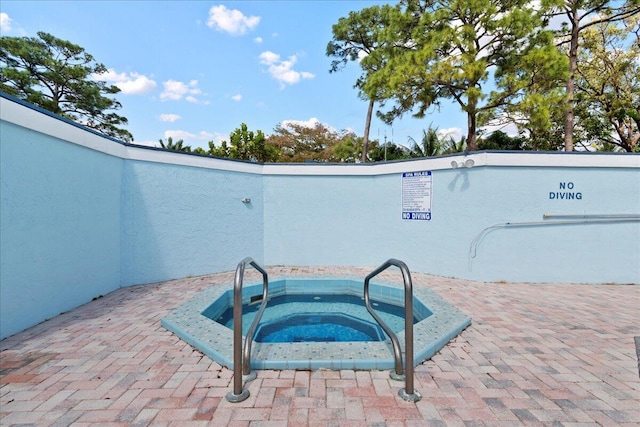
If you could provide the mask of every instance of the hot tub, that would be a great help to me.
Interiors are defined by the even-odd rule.
[[[251,368],[259,369],[391,369],[394,365],[392,344],[363,306],[363,281],[347,278],[280,278],[269,281],[269,301],[258,328],[251,356]],[[229,314],[233,299],[233,284],[206,289],[162,319],[163,326],[222,366],[233,368],[233,341],[232,320]],[[414,363],[418,364],[428,359],[471,323],[471,319],[424,286],[414,286]],[[370,295],[375,309],[396,333],[401,343],[404,342],[403,286],[399,283],[371,282]],[[317,317],[325,316],[324,323],[348,324],[355,330],[372,332],[369,339],[341,339],[337,336],[327,335],[327,327],[318,333],[299,324],[302,320],[301,314],[313,314],[307,320],[324,322]],[[254,318],[262,293],[262,283],[247,284],[243,288],[243,336]],[[299,325],[289,341],[281,338],[284,334],[278,334],[278,326],[283,328]],[[279,298],[290,299],[288,304],[277,306],[269,313],[269,302]],[[260,339],[261,329],[263,335],[280,335],[276,340]],[[336,305],[328,305],[327,300],[337,300]]]

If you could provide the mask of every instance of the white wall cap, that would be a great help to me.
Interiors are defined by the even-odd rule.
[[[107,137],[95,133],[75,124],[70,123],[63,119],[56,116],[43,113],[37,110],[13,101],[4,97],[0,97],[0,119],[4,121],[66,141],[114,156],[124,158],[125,154],[125,146]]]
[[[362,176],[394,174],[410,171],[429,170],[441,170],[454,169],[453,162],[459,170],[467,169],[463,163],[469,159],[473,161],[473,168],[485,166],[506,167],[593,167],[640,168],[640,155],[634,154],[594,153],[578,152],[566,153],[562,152],[552,153],[526,151],[528,152],[481,152],[440,157],[407,160],[384,163],[352,164],[320,164],[316,163],[294,164],[265,164],[263,174],[268,175],[331,175]]]
[[[452,169],[454,163],[464,170],[464,162],[469,159],[473,160],[473,168],[485,166],[496,167],[585,167],[640,168],[640,154],[579,152],[542,152],[520,151],[515,152],[491,151],[452,155],[440,157],[406,160],[383,163],[350,164],[302,163],[287,164],[283,163],[262,164],[200,156],[122,143],[94,132],[65,119],[2,96],[0,100],[0,119],[65,141],[121,158],[221,170],[268,175],[293,175],[368,176],[394,174],[410,171],[427,170],[443,170]]]
[[[263,169],[263,165],[258,163],[254,163],[229,159],[223,159],[211,157],[166,150],[147,148],[140,146],[126,145],[126,159],[178,165],[220,170],[257,174],[261,174]]]

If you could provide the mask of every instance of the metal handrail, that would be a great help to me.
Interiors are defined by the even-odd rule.
[[[494,230],[510,228],[525,228],[588,224],[621,223],[640,222],[640,215],[635,214],[623,215],[584,215],[580,216],[576,215],[556,215],[544,214],[542,217],[546,219],[542,221],[512,222],[498,223],[485,228],[472,240],[469,250],[469,266],[471,266],[471,260],[477,256],[477,249],[481,240],[488,234]],[[545,220],[548,218],[564,218],[556,220]],[[568,218],[578,218],[576,219],[566,219]]]
[[[240,402],[248,398],[250,393],[247,389],[243,390],[243,380],[249,381],[255,378],[255,374],[250,376],[250,361],[251,345],[253,340],[253,336],[266,306],[268,298],[268,275],[265,270],[256,263],[251,257],[247,257],[238,264],[234,280],[233,311],[233,324],[234,384],[233,391],[228,393],[226,397],[229,402],[235,403]],[[251,265],[263,275],[263,285],[262,304],[253,321],[250,327],[244,342],[244,347],[242,347],[242,290],[244,271],[247,264]]]
[[[395,364],[395,376],[393,371],[391,375],[393,379],[400,379],[404,376],[405,384],[405,388],[400,390],[398,394],[405,400],[415,402],[421,399],[421,394],[414,389],[414,380],[413,376],[414,368],[413,339],[413,296],[411,275],[407,266],[404,262],[393,258],[388,260],[366,277],[364,283],[364,295],[365,305],[368,311],[374,318],[391,339],[393,347]],[[401,348],[397,336],[375,312],[371,306],[369,294],[369,281],[374,277],[391,266],[396,266],[401,270],[403,278],[404,286],[405,324],[405,368],[403,376]]]

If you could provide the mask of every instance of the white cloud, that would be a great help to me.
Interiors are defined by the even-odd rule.
[[[332,126],[326,123],[321,122],[317,117],[313,117],[307,120],[284,120],[280,122],[280,126],[287,128],[291,128],[291,126],[298,126],[310,128],[312,129],[319,125],[324,126],[328,131],[338,133],[338,130]],[[350,129],[342,130],[349,133]]]
[[[292,55],[288,60],[281,60],[279,55],[270,51],[266,51],[259,54],[260,63],[267,66],[269,74],[275,79],[280,82],[281,88],[284,88],[286,84],[292,85],[298,83],[303,79],[311,79],[315,77],[315,75],[309,72],[302,72],[292,69],[297,61],[296,55]]]
[[[226,8],[224,5],[213,6],[209,11],[209,16],[206,25],[218,31],[226,32],[232,35],[240,35],[244,34],[248,31],[254,29],[259,23],[261,18],[257,16],[246,16],[240,11],[236,9],[231,10]]]
[[[438,135],[441,139],[450,137],[454,139],[455,141],[459,141],[460,139],[464,134],[462,129],[457,127],[450,127],[452,128],[440,129],[437,131]]]
[[[164,138],[167,139],[171,137],[174,141],[191,139],[196,137],[196,135],[187,131],[179,130],[166,130],[164,133]]]
[[[255,43],[260,44],[263,42],[263,38],[261,37],[255,37],[253,40]]]
[[[225,140],[229,141],[228,140],[229,138],[229,134],[224,134],[219,132],[215,132],[212,137],[207,140],[212,140],[216,146],[220,146],[222,141]]]
[[[182,98],[188,90],[188,87],[182,82],[171,80],[167,80],[169,81],[163,82],[164,90],[159,97],[163,100],[178,100]]]
[[[160,114],[159,119],[163,122],[174,122],[180,120],[182,117],[180,115],[174,114]]]
[[[164,90],[160,95],[160,100],[179,100],[183,98],[189,102],[196,103],[199,101],[194,95],[199,95],[203,92],[198,87],[198,80],[192,80],[188,83],[172,80],[167,81],[163,82]]]
[[[123,94],[142,94],[147,93],[155,89],[157,85],[155,81],[144,75],[135,72],[125,73],[118,73],[113,69],[108,69],[105,73],[95,76],[98,78],[111,83],[119,88]]]
[[[232,100],[237,101],[241,101],[242,99],[242,95],[240,94],[236,94],[231,97]]]
[[[264,64],[270,64],[278,62],[280,59],[280,55],[270,51],[263,51],[259,56],[260,62]]]
[[[2,12],[1,14],[0,12],[0,30],[4,33],[11,31],[12,25],[12,20],[7,13]]]
[[[343,128],[343,132],[348,133],[352,133],[356,134],[357,133],[356,129],[355,129],[351,127],[348,127],[344,129]]]
[[[183,140],[184,144],[189,146],[193,149],[199,147],[208,150],[208,141],[214,141],[214,144],[219,145],[224,137],[221,133],[213,133],[205,131],[201,131],[197,133],[181,130],[166,130],[164,133],[164,139],[172,138],[174,142],[181,140]],[[155,145],[159,147],[159,144]]]
[[[304,121],[298,120],[284,120],[280,123],[282,127],[287,127],[291,125],[296,125],[309,128],[313,128],[317,126],[317,125],[321,123],[317,118],[313,117],[308,120]]]
[[[187,131],[179,130],[166,130],[164,133],[164,138],[167,138],[171,137],[174,141],[181,140],[186,141],[191,139],[204,140],[208,140],[212,139],[215,135],[209,132],[205,131],[201,131],[196,134]]]
[[[491,125],[491,124],[481,127],[482,131],[488,135],[496,131],[501,131],[508,135],[508,136],[513,137],[519,136],[519,131],[516,124],[512,123],[508,123],[504,124]]]
[[[200,139],[204,139],[208,140],[212,139],[215,135],[209,132],[205,131],[200,131],[198,134],[198,138]]]

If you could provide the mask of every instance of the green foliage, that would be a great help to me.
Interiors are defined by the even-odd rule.
[[[228,158],[229,156],[229,149],[227,145],[227,142],[223,140],[218,148],[214,143],[213,141],[208,141],[209,150],[206,153],[210,155],[216,157]]]
[[[104,134],[130,142],[133,138],[131,134],[119,126],[127,125],[127,119],[112,112],[121,108],[121,104],[109,96],[118,93],[121,89],[96,79],[108,69],[102,64],[96,63],[93,57],[81,47],[68,41],[62,40],[44,32],[38,32],[36,37],[0,37],[0,90],[94,129]]]
[[[161,138],[159,141],[161,148],[169,150],[187,152],[191,152],[192,150],[190,146],[184,145],[184,141],[181,139],[175,142],[172,137],[168,137],[165,143]]]
[[[528,150],[528,139],[521,137],[511,137],[501,131],[494,131],[487,137],[480,138],[478,142],[478,150]]]
[[[444,146],[444,141],[442,141],[438,135],[438,129],[433,127],[430,125],[428,129],[423,131],[423,135],[419,144],[413,138],[409,137],[409,141],[412,145],[410,156],[416,158],[437,156],[441,154]]]
[[[568,74],[566,80],[566,94],[564,102],[564,149],[571,152],[574,147],[574,136],[579,138],[585,136],[580,134],[585,130],[576,128],[575,117],[578,112],[576,104],[579,100],[579,87],[577,87],[577,75],[579,71],[579,55],[581,40],[581,34],[590,27],[606,23],[611,23],[635,18],[640,12],[640,0],[617,1],[589,0],[545,0],[541,2],[547,24],[551,19],[561,17],[567,20],[562,25],[561,30],[557,31],[560,46],[564,49],[568,59]]]
[[[530,135],[532,149],[555,150],[563,146],[562,123],[565,112],[565,94],[564,83],[567,77],[568,64],[566,58],[552,43],[551,32],[543,31],[532,36],[528,46],[518,57],[514,57],[512,63],[504,63],[503,68],[494,77],[499,90],[491,94],[491,101],[496,107],[481,114],[481,122],[498,126],[511,123],[516,125],[520,133]]]
[[[263,132],[259,130],[255,132],[249,131],[246,124],[242,123],[240,127],[235,129],[230,135],[230,144],[223,140],[220,147],[216,147],[211,140],[209,143],[209,153],[214,156],[264,163],[276,161],[278,157],[278,150],[274,147],[266,142],[266,138]]]
[[[377,141],[372,141],[371,148],[369,152],[369,156],[370,160],[375,162],[399,160],[412,158],[411,151],[405,147],[391,142],[387,142],[381,145]]]
[[[442,153],[444,155],[449,154],[453,154],[467,151],[467,141],[465,137],[461,137],[459,141],[455,141],[451,136],[445,140]]]
[[[359,139],[351,132],[346,131],[338,132],[317,121],[313,126],[295,123],[280,124],[274,129],[274,133],[267,138],[267,144],[276,148],[279,152],[278,162],[303,162],[307,161],[322,162],[349,162],[357,160],[360,150]]]
[[[580,43],[582,47],[579,56],[579,65],[577,77],[576,112],[579,143],[589,148],[594,148],[605,151],[613,151],[613,146],[632,153],[640,144],[640,61],[640,14],[622,21],[616,22],[606,22],[592,26],[581,32]]]
[[[364,136],[362,144],[364,148],[361,152],[361,161],[366,163],[367,157],[369,135],[374,104],[381,98],[380,91],[375,86],[369,85],[366,91],[364,84],[371,74],[383,67],[387,60],[381,48],[382,32],[386,30],[390,21],[390,16],[394,9],[387,5],[379,6],[375,5],[357,12],[350,12],[348,17],[339,19],[338,23],[332,26],[333,39],[328,44],[326,50],[327,56],[333,57],[330,70],[331,73],[342,69],[349,62],[358,61],[363,72],[354,85],[359,91],[359,96],[370,101],[366,118]]]
[[[468,149],[476,150],[477,127],[491,117],[491,111],[507,103],[509,98],[520,96],[530,83],[532,71],[521,66],[534,61],[521,61],[527,55],[540,57],[545,52],[549,53],[550,37],[533,37],[540,32],[541,19],[526,0],[513,0],[506,3],[498,0],[449,0],[441,2],[406,0],[400,3],[399,13],[393,15],[386,36],[387,55],[390,59],[383,68],[372,74],[365,83],[365,90],[384,87],[381,98],[393,99],[395,105],[381,117],[389,123],[408,112],[419,118],[424,116],[442,100],[449,99],[457,103],[468,117]],[[492,86],[490,69],[494,71],[498,90],[488,93],[488,87]]]
[[[332,27],[333,39],[327,44],[326,55],[334,58],[331,63],[330,72],[336,72],[345,67],[348,62],[358,61],[374,53],[380,46],[380,35],[388,26],[392,8],[388,5],[377,6],[377,5],[356,12],[352,11],[346,18],[342,17]],[[361,65],[365,74],[376,69],[380,66],[380,61],[369,61]],[[360,88],[359,81],[355,86]]]
[[[346,133],[331,149],[332,161],[343,163],[355,163],[362,157],[363,138],[354,136],[356,134]]]

